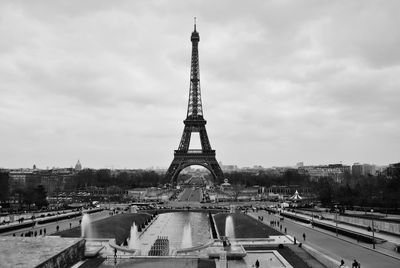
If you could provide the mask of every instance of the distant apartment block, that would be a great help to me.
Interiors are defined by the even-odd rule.
[[[400,163],[396,163],[392,164],[389,164],[389,165],[386,170],[386,173],[389,178],[392,178],[396,176],[400,176]]]
[[[222,171],[227,173],[232,172],[238,171],[240,169],[236,166],[238,165],[225,165],[221,163],[223,162],[219,162],[220,168],[221,166]]]
[[[61,191],[65,189],[65,188],[71,180],[70,180],[76,171],[70,167],[66,169],[55,169],[47,170],[31,169],[27,169],[13,170],[9,171],[9,192],[12,193],[17,189],[21,189],[34,188],[40,185],[44,187],[47,193],[50,194],[56,191]]]
[[[298,173],[304,175],[309,176],[312,181],[317,181],[321,178],[332,178],[335,182],[340,183],[344,180],[346,174],[350,174],[350,166],[339,164],[328,164],[330,165],[310,166],[303,166],[298,168]]]
[[[352,175],[355,177],[359,177],[372,175],[372,176],[376,175],[376,167],[375,165],[367,164],[354,163],[352,166]]]

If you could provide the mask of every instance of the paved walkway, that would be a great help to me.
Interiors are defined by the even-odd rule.
[[[372,250],[372,246],[368,244],[357,243],[354,239],[347,238],[342,236],[336,237],[335,233],[334,233],[317,228],[312,228],[310,224],[304,224],[285,218],[283,222],[281,222],[283,231],[287,227],[287,234],[291,236],[296,237],[298,242],[308,245],[313,248],[339,262],[341,259],[345,260],[346,264],[350,264],[355,259],[361,262],[363,268],[394,268],[400,267],[400,258],[396,258],[394,257],[396,253],[393,251],[393,257],[392,257],[380,248],[377,250]],[[250,213],[253,217],[264,216],[264,223],[269,222],[272,220],[279,220],[280,216],[278,215],[270,215],[265,211],[258,211],[260,212]],[[306,235],[306,241],[304,241],[302,235],[304,232]]]
[[[342,222],[338,222],[338,226],[349,230],[353,230],[356,232],[361,233],[372,236],[372,232],[367,230],[366,229],[362,227],[358,227],[354,225],[347,224]],[[385,233],[379,232],[375,232],[374,234],[377,238],[381,238],[395,244],[399,244],[400,246],[400,236],[392,235]],[[329,214],[331,219],[327,219],[321,220],[314,217],[314,221],[316,222],[320,222],[331,225],[331,226],[335,226],[334,218],[334,214],[326,213],[322,214],[326,219]],[[283,212],[299,216],[301,216],[310,220],[312,220],[312,215],[308,215],[301,213],[295,213],[284,210],[286,211]]]
[[[394,256],[400,258],[400,254],[395,252],[395,245],[400,245],[400,237],[394,235],[390,235],[386,233],[375,232],[374,235],[376,237],[387,241],[387,243],[380,244],[376,244],[376,250],[382,250],[385,254],[389,254]],[[354,232],[361,233],[367,235],[372,236],[372,232],[371,232],[360,227],[355,226],[342,223],[338,223],[337,226]],[[336,223],[330,220],[320,220],[314,218],[314,222],[319,222],[335,227]],[[311,216],[285,211],[283,212],[294,215],[305,218],[311,221],[313,220]],[[347,238],[353,242],[357,240],[349,238]],[[371,247],[373,246],[369,244],[365,244]],[[343,239],[348,237],[341,236]],[[330,233],[332,232],[326,231]],[[363,244],[363,243],[357,242]]]

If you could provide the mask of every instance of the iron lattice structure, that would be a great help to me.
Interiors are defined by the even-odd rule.
[[[207,121],[203,118],[203,111],[201,99],[199,59],[198,44],[200,40],[199,34],[196,30],[196,23],[194,26],[194,30],[191,35],[192,48],[191,63],[190,85],[187,115],[185,120],[183,121],[185,125],[178,150],[175,150],[174,154],[174,158],[166,174],[166,178],[173,183],[175,182],[180,172],[185,168],[192,165],[200,165],[206,168],[210,171],[214,178],[223,181],[224,177],[223,173],[215,157],[216,153],[212,148],[209,141],[205,126]],[[192,132],[198,132],[200,137],[201,149],[199,150],[190,150],[189,147]]]

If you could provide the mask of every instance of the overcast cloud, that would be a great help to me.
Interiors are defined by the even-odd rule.
[[[177,149],[183,129],[188,97],[191,47],[190,39],[195,15],[198,19],[202,100],[211,145],[217,152],[217,159],[225,164],[274,166],[292,165],[302,160],[305,164],[352,163],[356,162],[385,164],[399,161],[400,141],[400,15],[400,1],[390,1],[280,1],[53,1],[0,1],[0,167],[69,167],[80,159],[85,167],[144,168],[152,166],[168,167],[173,157],[173,150]]]

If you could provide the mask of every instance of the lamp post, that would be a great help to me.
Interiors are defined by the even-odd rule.
[[[335,205],[335,215],[336,229],[336,235],[338,238],[338,216],[337,209],[337,205]]]
[[[312,222],[311,223],[313,229],[314,227],[314,214],[312,210]]]
[[[375,244],[374,229],[374,222],[373,213],[373,209],[371,209],[371,212],[372,216],[371,214],[372,224],[372,228],[373,242],[372,240],[373,249],[375,249]]]

